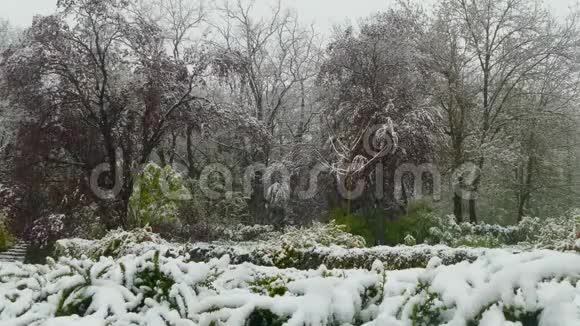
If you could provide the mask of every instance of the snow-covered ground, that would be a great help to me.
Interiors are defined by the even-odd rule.
[[[154,250],[136,255],[126,255],[116,259],[102,257],[98,260],[62,258],[45,266],[14,263],[0,263],[0,325],[86,325],[233,325],[374,325],[378,326],[429,325],[482,325],[486,326],[523,325],[515,321],[533,322],[529,325],[580,325],[580,255],[550,251],[535,251],[516,254],[503,250],[487,250],[474,262],[465,261],[447,267],[438,256],[431,259],[427,268],[391,271],[385,270],[386,262],[375,261],[371,269],[330,270],[323,266],[313,270],[282,269],[249,264],[232,265],[228,256],[205,263],[190,262],[187,256],[166,257]]]

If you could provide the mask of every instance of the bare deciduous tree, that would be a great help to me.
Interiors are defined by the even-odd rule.
[[[439,7],[443,14],[460,32],[457,42],[466,49],[466,56],[472,60],[465,69],[477,83],[477,95],[473,100],[477,107],[471,120],[476,123],[468,127],[477,146],[472,150],[477,153],[472,159],[479,169],[483,169],[486,158],[486,146],[494,141],[514,119],[508,112],[517,89],[536,73],[536,67],[554,57],[569,55],[571,47],[575,44],[575,33],[576,25],[573,21],[560,25],[555,22],[547,10],[537,1],[511,0],[492,1],[458,0],[440,1]],[[469,198],[469,217],[471,222],[477,222],[476,198]],[[482,178],[480,173],[469,185],[473,193],[478,191]]]

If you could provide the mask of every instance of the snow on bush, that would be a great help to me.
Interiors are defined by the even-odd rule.
[[[345,232],[343,227],[333,223],[327,224],[315,223],[309,228],[303,228],[287,227],[283,233],[277,232],[270,226],[257,226],[239,227],[237,231],[230,228],[223,228],[226,237],[236,241],[249,238],[263,240],[252,242],[241,243],[233,242],[222,242],[223,246],[250,247],[257,245],[287,252],[296,250],[326,246],[335,246],[339,248],[361,248],[365,246],[364,238]],[[105,256],[119,257],[128,254],[136,254],[148,250],[153,246],[164,245],[166,249],[178,252],[190,251],[196,245],[182,244],[171,244],[162,239],[158,234],[152,232],[151,228],[147,227],[130,231],[115,230],[109,233],[103,239],[91,241],[80,239],[65,239],[57,241],[55,248],[57,256],[67,256],[79,258],[82,254],[94,258]]]
[[[451,248],[442,245],[432,246],[423,245],[411,246],[363,248],[364,240],[343,232],[340,227],[333,224],[326,225],[316,224],[310,229],[289,228],[283,235],[277,232],[266,235],[266,241],[242,242],[238,243],[232,242],[202,243],[188,244],[168,243],[148,228],[129,231],[113,231],[100,240],[66,239],[57,241],[55,247],[55,255],[79,258],[84,255],[97,260],[101,256],[109,256],[116,258],[129,254],[140,254],[153,249],[162,251],[163,255],[174,256],[188,254],[192,261],[206,262],[229,254],[233,263],[239,264],[247,262],[258,265],[285,268],[314,269],[323,264],[331,268],[370,268],[375,260],[387,261],[389,269],[401,269],[423,267],[434,257],[440,257],[447,265],[465,261],[473,261],[486,251],[482,249],[462,248]]]
[[[411,246],[363,248],[364,239],[343,232],[342,227],[332,224],[314,224],[310,229],[287,228],[284,234],[274,232],[264,236],[266,241],[201,243],[189,244],[168,243],[148,228],[129,231],[113,231],[101,240],[65,239],[57,241],[55,247],[55,255],[79,258],[84,255],[97,260],[101,255],[116,258],[129,254],[140,254],[153,249],[161,250],[164,255],[174,256],[188,254],[193,261],[204,262],[227,255],[231,257],[232,262],[239,264],[247,262],[264,266],[273,266],[283,268],[314,269],[323,264],[331,268],[369,268],[376,259],[388,262],[388,269],[399,269],[425,267],[431,258],[440,257],[447,265],[463,261],[473,261],[483,253],[485,249],[451,248],[442,245],[432,246],[423,245]]]
[[[160,250],[164,248],[167,250],[179,247],[179,245],[171,245],[164,240],[157,234],[152,232],[150,228],[143,228],[130,231],[117,230],[111,231],[104,237],[100,240],[72,239],[63,239],[56,241],[55,248],[55,256],[61,256],[77,258],[84,256],[96,259],[102,256],[109,257],[119,257],[130,254],[139,254],[153,249]]]
[[[286,228],[283,233],[274,231],[271,227],[263,226],[240,228],[238,232],[229,229],[227,237],[236,240],[247,238],[260,239],[260,241],[201,243],[189,244],[168,243],[149,229],[137,229],[133,231],[114,231],[101,240],[93,241],[78,239],[69,239],[57,241],[55,255],[79,258],[83,255],[96,259],[102,256],[110,256],[116,258],[129,254],[140,254],[154,248],[161,250],[164,255],[174,256],[188,254],[192,261],[203,262],[229,254],[233,263],[239,264],[249,262],[257,265],[284,268],[295,268],[303,270],[314,269],[323,264],[330,268],[370,268],[375,260],[385,261],[389,270],[416,268],[425,268],[432,258],[438,257],[446,264],[455,264],[463,261],[472,262],[488,251],[485,245],[475,248],[462,247],[456,248],[440,245],[425,245],[364,248],[364,240],[343,231],[341,226],[331,224],[315,224],[309,228]],[[472,230],[486,230],[487,225],[474,226]],[[504,248],[509,252],[516,252],[524,250],[515,248]],[[503,228],[498,226],[495,230],[496,234],[502,234]],[[496,239],[490,234],[488,245]],[[484,236],[477,237],[480,244]],[[409,238],[409,245],[414,242]]]
[[[240,242],[243,241],[257,241],[261,240],[263,241],[271,239],[279,236],[282,234],[280,232],[276,232],[274,226],[270,225],[249,225],[238,224],[231,226],[215,226],[216,233],[221,233],[221,237],[223,240]]]
[[[576,210],[567,216],[560,218],[550,218],[542,220],[538,218],[524,218],[518,226],[518,230],[522,244],[527,244],[539,248],[557,249],[559,250],[572,248],[576,238],[576,221],[580,215],[580,211]]]
[[[461,325],[580,325],[580,255],[550,251],[514,254],[501,250],[491,250],[473,263],[465,262],[450,266],[443,265],[440,258],[432,258],[426,269],[386,271],[382,262],[375,261],[370,269],[333,270],[323,266],[307,271],[256,266],[251,264],[231,265],[227,256],[204,263],[189,262],[186,257],[166,257],[153,250],[137,256],[128,255],[115,259],[102,257],[98,260],[62,258],[57,262],[50,261],[48,265],[25,265],[14,263],[0,264],[0,325],[159,325],[234,325],[366,325],[370,326]]]
[[[326,224],[315,222],[309,227],[297,227],[289,226],[279,231],[275,230],[274,226],[270,225],[252,225],[250,226],[239,224],[232,226],[217,226],[215,231],[223,233],[221,238],[226,241],[240,242],[257,241],[269,242],[270,245],[275,246],[285,245],[303,248],[318,246],[325,246],[334,245],[346,248],[361,248],[366,246],[364,238],[346,232],[346,227],[332,221]]]
[[[580,210],[574,210],[565,216],[545,219],[526,217],[517,225],[504,227],[499,225],[462,223],[458,224],[453,216],[440,217],[432,216],[435,226],[429,230],[429,243],[436,243],[445,244],[454,247],[462,246],[491,248],[509,245],[547,249],[564,250],[573,249],[577,233],[576,228],[577,220],[580,220]]]
[[[65,215],[61,214],[50,214],[50,215],[40,218],[34,221],[33,225],[29,232],[29,237],[33,245],[38,246],[36,247],[44,248],[57,239],[61,238],[63,235],[65,223],[64,224]]]
[[[431,261],[427,269],[418,274],[416,278],[411,278],[407,271],[399,271],[388,274],[385,289],[387,294],[381,305],[378,316],[370,325],[481,325],[489,326],[502,325],[506,326],[527,325],[580,325],[580,256],[575,254],[546,251],[530,252],[514,255],[501,250],[492,250],[473,263],[464,262],[451,266],[440,265],[440,261],[436,258]]]
[[[375,260],[384,261],[390,270],[425,267],[433,257],[438,257],[448,264],[452,264],[464,261],[473,261],[484,253],[487,249],[465,248],[452,248],[442,245],[431,246],[427,245],[387,247],[359,248],[347,249],[334,246],[319,246],[307,248],[296,248],[281,246],[271,246],[266,243],[219,244],[197,243],[190,248],[189,255],[193,261],[206,261],[228,254],[234,263],[248,262],[259,265],[268,266],[275,266],[281,268],[295,268],[304,270],[315,268],[320,265],[325,265],[331,268],[370,268]]]
[[[304,248],[313,247],[318,245],[327,246],[333,245],[343,248],[364,248],[366,245],[364,238],[353,235],[345,231],[345,227],[341,225],[337,225],[333,220],[328,224],[324,224],[316,222],[309,228],[302,228],[288,227],[280,238],[276,238],[272,239],[283,245]]]

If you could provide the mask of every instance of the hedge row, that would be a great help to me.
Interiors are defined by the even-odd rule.
[[[164,256],[188,256],[192,262],[205,262],[228,255],[234,264],[251,263],[256,265],[283,268],[294,268],[303,270],[316,269],[322,264],[330,268],[345,269],[360,268],[369,269],[376,260],[384,262],[390,270],[416,268],[424,268],[433,257],[438,257],[447,265],[454,264],[464,261],[472,262],[491,249],[469,248],[452,248],[441,245],[431,246],[427,245],[365,248],[353,247],[356,242],[340,241],[340,245],[332,244],[322,237],[317,241],[305,240],[299,235],[288,236],[289,233],[276,240],[237,243],[236,242],[179,244],[169,243],[146,230],[136,230],[131,232],[121,231],[110,232],[105,238],[95,241],[76,239],[68,239],[56,241],[56,256],[80,258],[84,256],[98,260],[101,256],[118,258],[130,254],[139,255],[151,250],[160,250]]]
[[[542,250],[513,254],[503,250],[486,251],[475,262],[444,266],[440,258],[432,258],[425,269],[386,271],[383,261],[374,261],[370,269],[329,269],[322,265],[315,270],[285,269],[244,264],[231,265],[228,256],[205,263],[190,262],[187,257],[168,257],[160,251],[150,250],[141,255],[128,255],[117,258],[81,259],[60,258],[58,262],[49,260],[47,265],[0,264],[0,325],[45,326],[101,325],[122,326],[212,326],[221,325],[238,326],[309,325],[332,326],[344,325],[359,326],[378,326],[463,325],[467,326],[526,325],[542,326],[563,325],[580,325],[580,255]],[[450,256],[445,248],[433,250],[449,260]],[[397,248],[400,255],[411,252],[403,248]],[[163,247],[166,255],[174,250]]]
[[[326,247],[298,248],[290,246],[270,247],[264,244],[245,245],[211,244],[197,243],[189,252],[190,260],[198,262],[205,262],[211,259],[229,255],[233,263],[240,264],[247,262],[263,266],[272,266],[280,268],[293,268],[305,270],[318,268],[321,264],[332,269],[346,269],[359,268],[370,269],[374,261],[378,260],[386,264],[388,269],[393,270],[416,268],[424,268],[432,258],[439,257],[445,265],[450,265],[465,261],[472,262],[485,253],[486,249],[456,248],[450,248],[442,245],[434,246],[423,245],[415,246],[382,247],[345,249],[337,247]]]

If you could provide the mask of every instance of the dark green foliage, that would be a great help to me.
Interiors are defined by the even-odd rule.
[[[252,292],[257,293],[261,293],[266,294],[271,297],[279,296],[283,296],[288,290],[286,286],[287,282],[283,280],[279,275],[275,277],[268,277],[259,279],[249,284],[251,287]]]
[[[367,245],[374,245],[380,237],[380,232],[384,233],[385,245],[394,246],[405,243],[405,237],[409,235],[413,236],[418,243],[424,243],[429,235],[429,229],[436,225],[434,219],[432,218],[433,210],[426,202],[417,202],[409,205],[406,215],[399,218],[387,216],[383,210],[369,210],[359,213],[350,213],[346,209],[338,208],[331,211],[330,218],[335,220],[339,224],[345,225],[348,232],[365,238]],[[381,218],[386,220],[381,223]],[[385,229],[381,230],[382,226]]]
[[[300,258],[300,252],[295,248],[285,243],[281,245],[281,250],[282,254],[278,256],[274,259],[274,265],[279,268],[283,269],[290,268],[296,264],[296,260]]]
[[[386,234],[385,239],[387,245],[394,245],[403,244],[406,236],[409,235],[413,236],[418,244],[425,243],[425,241],[429,236],[429,228],[436,226],[434,219],[432,218],[433,210],[426,202],[417,202],[409,205],[406,215],[396,220],[387,223],[385,232]]]
[[[7,249],[14,244],[14,237],[11,233],[10,231],[0,219],[0,251],[3,251]]]
[[[330,216],[330,220],[335,220],[337,224],[346,226],[346,231],[355,235],[358,235],[363,237],[368,245],[370,246],[376,243],[376,238],[372,223],[365,217],[350,213],[348,210],[341,208],[336,208],[331,211]]]
[[[152,298],[159,302],[163,300],[170,301],[169,294],[171,287],[175,284],[174,280],[168,277],[159,270],[159,252],[157,251],[154,256],[153,262],[154,264],[153,269],[146,269],[135,274],[135,286],[143,290],[144,296],[146,298]]]
[[[484,313],[491,308],[494,304],[488,304],[478,313],[474,319],[467,322],[467,326],[478,326],[482,318]]]
[[[78,286],[67,289],[63,291],[60,301],[55,314],[56,317],[77,315],[80,316],[84,316],[86,312],[92,301],[92,296],[87,296],[83,293],[87,285],[83,284]],[[65,304],[67,300],[69,300],[69,304]],[[71,301],[69,298],[74,295]]]
[[[505,316],[507,321],[516,322],[520,322],[524,326],[539,326],[539,318],[542,311],[540,310],[531,312],[527,311],[519,307],[515,307],[511,306],[509,307],[504,307],[503,312]]]
[[[411,318],[413,326],[424,326],[439,325],[443,323],[441,316],[441,314],[448,309],[443,306],[438,294],[430,291],[428,283],[421,283],[421,281],[417,287],[417,293],[424,292],[428,298],[423,302],[413,306]]]
[[[520,307],[509,306],[503,308],[503,313],[507,321],[516,323],[519,322],[523,326],[539,326],[539,321],[542,310],[532,311],[527,311]],[[477,326],[479,325],[484,313],[489,310],[493,306],[499,303],[495,302],[485,306],[475,318],[467,323],[467,326]]]
[[[388,270],[416,268],[425,268],[430,259],[437,256],[443,260],[443,264],[450,265],[465,261],[473,262],[478,258],[480,251],[464,248],[450,249],[439,249],[427,246],[418,246],[416,247],[394,248],[383,247],[379,248],[368,248],[337,254],[330,248],[321,247],[314,249],[296,249],[292,251],[292,259],[284,258],[284,268],[294,268],[302,270],[316,269],[323,264],[330,269],[343,269],[362,268],[370,270],[374,261],[378,260],[387,263]],[[229,255],[233,264],[241,264],[248,262],[256,265],[282,267],[278,263],[277,258],[270,248],[257,248],[244,252],[239,252],[234,246],[214,244],[201,247],[194,247],[189,253],[191,260],[197,262],[206,262],[214,258],[221,258],[225,254]]]
[[[383,298],[384,284],[383,282],[380,289],[378,286],[372,286],[365,289],[365,292],[363,296],[363,306],[367,306],[371,302],[382,302]]]
[[[109,257],[114,257],[122,243],[122,240],[118,238],[110,242],[101,254],[102,256]]]
[[[256,309],[249,317],[244,326],[281,326],[288,321],[288,318],[278,316],[268,310]]]

